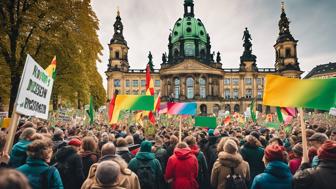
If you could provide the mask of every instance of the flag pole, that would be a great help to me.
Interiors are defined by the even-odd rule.
[[[6,139],[5,149],[4,150],[6,154],[9,154],[13,145],[14,139],[18,124],[18,122],[20,115],[16,112],[16,108],[17,104],[15,101],[14,106],[14,108],[12,114],[9,127],[8,129],[8,133]]]
[[[306,163],[310,162],[309,161],[308,153],[308,149],[306,133],[306,126],[304,122],[304,113],[302,107],[299,108],[300,115],[301,129],[302,139],[303,155],[303,161],[301,162]]]
[[[179,118],[180,116],[179,129],[179,142],[182,142],[182,117],[180,114]]]

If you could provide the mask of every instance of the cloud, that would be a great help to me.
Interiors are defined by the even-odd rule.
[[[242,42],[241,38],[245,27],[248,27],[252,36],[253,52],[257,57],[257,65],[260,67],[274,67],[275,55],[273,46],[278,35],[278,22],[280,18],[280,0],[195,0],[195,16],[201,19],[205,26],[211,38],[212,51],[221,52],[223,65],[224,68],[239,68],[239,59],[243,51]],[[137,68],[144,69],[148,60],[147,61],[148,52],[152,51],[154,63],[156,68],[160,67],[162,53],[167,52],[169,29],[173,28],[174,24],[178,18],[183,16],[183,0],[93,0],[92,5],[100,21],[100,29],[98,32],[100,41],[104,47],[102,58],[101,56],[102,63],[98,63],[98,70],[102,74],[105,88],[106,86],[105,72],[107,68],[109,52],[107,45],[113,35],[113,25],[115,21],[117,5],[120,7],[121,15],[124,26],[124,35],[130,48],[129,53],[129,60],[131,68]],[[302,70],[309,71],[316,65],[323,64],[336,61],[336,37],[333,35],[336,28],[336,12],[333,10],[336,5],[336,1],[332,0],[324,0],[323,2],[314,0],[297,0],[285,2],[286,13],[291,22],[290,29],[294,37],[298,40],[298,56],[300,64]]]

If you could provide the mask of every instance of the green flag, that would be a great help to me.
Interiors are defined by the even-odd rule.
[[[208,127],[210,129],[215,129],[217,125],[216,121],[216,117],[210,117],[198,116],[200,117],[195,117],[195,126],[204,127]]]
[[[94,114],[93,99],[91,95],[90,97],[90,101],[88,115],[89,113],[90,123],[92,125],[94,121]]]
[[[280,107],[276,107],[276,110],[279,122],[284,123],[284,120],[282,115],[281,108]]]
[[[268,122],[263,125],[270,128],[279,129],[280,127],[280,123]]]
[[[257,121],[256,116],[254,109],[254,100],[252,100],[250,107],[251,117],[254,123],[255,122]]]

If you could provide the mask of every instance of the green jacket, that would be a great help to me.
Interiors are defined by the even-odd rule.
[[[30,141],[20,139],[13,147],[10,156],[9,165],[10,167],[15,168],[20,167],[20,166],[25,164],[26,162],[27,156],[26,152],[27,150],[27,146],[32,142]]]
[[[42,180],[46,181],[44,179],[40,179],[44,177],[41,174],[46,175],[44,178],[48,179],[48,183],[49,189],[64,189],[60,175],[57,169],[53,170],[55,171],[51,171],[52,169],[51,170],[49,166],[45,161],[38,159],[33,159],[29,157],[27,159],[27,163],[16,169],[21,172],[27,177],[30,184],[32,188],[37,189],[42,189]]]
[[[151,167],[155,175],[156,181],[155,181],[158,186],[162,186],[163,176],[162,169],[159,161],[155,158],[155,154],[150,152],[138,152],[134,158],[129,162],[128,167],[131,170],[135,173],[137,173],[137,171],[139,168],[142,162],[146,163],[148,162],[150,167]],[[141,180],[142,176],[142,175],[137,175]]]

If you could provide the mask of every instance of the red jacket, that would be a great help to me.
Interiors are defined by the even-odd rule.
[[[172,189],[198,189],[199,187],[196,179],[198,174],[198,163],[197,159],[194,154],[193,154],[189,148],[182,148],[184,149],[175,148],[174,153],[168,160],[167,166],[166,168],[165,177],[166,181],[168,181],[172,179]]]

